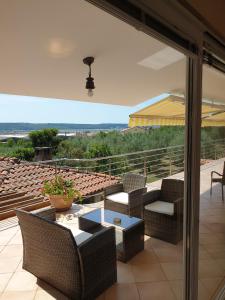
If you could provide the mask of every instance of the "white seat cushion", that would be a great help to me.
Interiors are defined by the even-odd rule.
[[[174,215],[174,204],[172,203],[161,201],[156,201],[152,203],[145,206],[145,209],[151,211],[163,214],[170,215],[170,216]]]
[[[92,236],[93,235],[89,233],[81,230],[76,227],[76,225],[72,224],[68,224],[61,222],[56,222],[59,224],[71,230],[72,233],[75,239],[77,245],[79,245],[86,240]]]
[[[123,204],[128,205],[128,193],[122,192],[118,192],[120,193],[117,193],[106,196],[107,199],[115,202]]]

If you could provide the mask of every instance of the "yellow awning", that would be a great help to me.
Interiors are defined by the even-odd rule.
[[[129,127],[144,126],[151,126],[155,125],[166,126],[176,126],[185,124],[185,103],[184,98],[172,95],[171,95],[155,103],[130,115],[129,123]],[[213,126],[225,126],[225,106],[203,101],[202,108],[202,127]]]

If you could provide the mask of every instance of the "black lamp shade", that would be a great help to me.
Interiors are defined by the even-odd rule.
[[[86,83],[86,89],[90,90],[95,89],[94,80],[94,78],[92,77],[87,77],[86,80],[87,80]]]

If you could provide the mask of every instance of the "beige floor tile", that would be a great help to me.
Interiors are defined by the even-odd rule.
[[[34,298],[34,300],[52,300],[57,299],[51,295],[44,290],[40,289],[38,289]]]
[[[163,247],[175,249],[181,247],[182,249],[182,243],[178,243],[177,245],[174,245],[170,243],[154,238],[152,238],[148,239],[145,243],[145,248],[148,249],[152,249],[150,248],[156,249],[154,248],[159,248],[161,249]]]
[[[139,292],[140,298],[142,300],[176,300],[175,294],[173,292],[168,282],[156,282],[152,283],[137,283],[137,287]]]
[[[23,250],[23,246],[21,245],[6,245],[2,251],[0,253],[0,259],[8,258],[13,257],[22,257]]]
[[[26,272],[17,272],[15,273],[14,273],[7,286],[5,290],[5,292],[10,292],[19,291],[17,292],[24,291],[32,291],[37,288],[37,283],[36,285],[37,280],[35,276],[30,273]]]
[[[225,252],[225,245],[221,244],[207,244],[209,245],[204,245],[204,249],[206,249],[209,254],[212,255],[216,253],[223,252]]]
[[[124,283],[122,284],[115,284],[111,287],[105,292],[105,300],[138,300],[140,299],[136,285],[131,283]]]
[[[150,263],[148,264],[157,263],[159,262],[156,255],[154,251],[150,249],[145,249],[133,257],[129,262],[131,264],[145,264]]]
[[[217,223],[210,223],[210,228],[211,232],[221,233],[225,233],[225,224]]]
[[[225,237],[224,239],[223,234],[219,233],[213,233],[215,234],[207,233],[201,233],[199,237],[199,243],[203,245],[214,244],[224,244],[224,248],[225,246]]]
[[[208,278],[200,279],[201,284],[205,287],[211,297],[212,297],[220,285],[223,281],[223,278],[221,277],[217,277],[219,278]]]
[[[170,280],[175,280],[182,279],[183,275],[183,264],[179,263],[161,263],[161,266],[165,274],[167,279]]]
[[[201,260],[205,260],[206,259],[207,260],[212,258],[212,257],[208,252],[207,250],[202,247],[200,248],[199,249],[199,259]]]
[[[214,259],[225,259],[225,245],[223,244],[214,244],[212,245],[204,245],[204,246],[207,251],[211,256]]]
[[[211,298],[211,297],[208,291],[204,285],[200,282],[198,284],[198,300],[210,300]]]
[[[0,234],[0,245],[3,246],[7,245],[7,243],[11,240],[9,239],[13,238],[7,235],[4,235]]]
[[[224,258],[222,259],[215,259],[215,262],[216,260],[217,264],[221,265],[219,266],[222,267],[225,272],[225,259]]]
[[[12,276],[13,273],[6,273],[4,274],[0,274],[0,293],[4,291],[3,290],[6,288],[6,284],[7,285],[9,281]]]
[[[174,281],[170,281],[169,283],[172,289],[176,296],[176,298],[177,300],[181,300],[182,299],[183,289],[183,281],[181,280],[178,280]],[[203,286],[201,282],[199,282],[198,291],[198,300],[209,300],[210,298],[210,296],[207,289]]]
[[[164,262],[182,262],[183,256],[182,249],[178,248],[179,249],[175,248],[173,249],[172,247],[168,248],[166,247],[162,247],[164,248],[157,248],[154,250],[158,258],[159,262],[163,263]]]
[[[210,233],[211,231],[211,229],[206,225],[208,224],[200,224],[199,229],[199,233]]]
[[[201,219],[206,221],[208,224],[213,223],[217,223],[224,224],[224,216],[203,216]]]
[[[50,287],[49,286],[47,290],[41,289],[43,288],[38,287],[35,295],[34,300],[54,300],[52,299],[61,300],[68,300],[70,299],[58,291]]]
[[[165,274],[164,274],[160,265],[161,264],[140,264],[134,265],[135,264],[131,265],[133,274],[134,274],[135,282],[149,282],[162,281],[166,280]]]
[[[16,226],[3,230],[0,231],[0,236],[5,235],[3,234],[7,235],[11,237],[20,230],[19,227],[20,226]]]
[[[134,276],[132,272],[131,265],[127,263],[127,264],[121,262],[117,262],[117,282],[120,283],[134,283],[135,281]]]
[[[20,257],[11,257],[13,258],[8,258],[0,259],[0,274],[3,273],[9,273],[14,272],[19,264],[19,263],[21,259]]]
[[[31,291],[9,291],[5,292],[1,295],[0,300],[33,300],[36,292],[35,290]]]
[[[177,300],[183,299],[182,298],[183,288],[183,284],[182,280],[176,280],[172,281],[169,281],[169,283],[175,295]]]
[[[9,245],[21,245],[22,243],[22,239],[21,232],[19,231],[14,235],[16,236],[12,236],[14,237],[10,240]]]
[[[22,267],[23,263],[23,259],[21,258],[20,262],[17,267],[16,270],[16,272],[26,272]]]
[[[201,212],[202,215],[211,216],[209,215],[222,216],[220,215],[224,216],[224,210],[220,208],[212,208],[210,209],[203,209]]]
[[[5,230],[0,231],[0,245],[6,245],[15,235],[18,230],[18,227],[12,227],[14,228],[10,228]]]
[[[199,276],[200,280],[202,278],[220,277],[224,275],[224,271],[223,267],[216,262],[216,260],[211,259],[209,260],[201,260],[199,263]]]

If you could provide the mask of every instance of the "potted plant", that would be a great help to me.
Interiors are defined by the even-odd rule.
[[[49,180],[44,182],[43,190],[43,194],[48,196],[52,206],[55,207],[56,211],[63,211],[67,210],[71,207],[74,200],[74,199],[78,199],[81,200],[81,196],[80,192],[72,187],[74,186],[73,181],[69,180],[65,180],[60,176],[56,175],[53,180]]]

